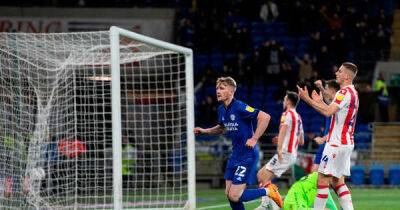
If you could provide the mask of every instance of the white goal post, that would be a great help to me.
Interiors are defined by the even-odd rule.
[[[195,182],[194,103],[193,80],[193,55],[192,50],[112,26],[109,31],[41,34],[25,33],[0,33],[0,149],[0,167],[5,169],[0,172],[0,208],[13,209],[196,209]]]

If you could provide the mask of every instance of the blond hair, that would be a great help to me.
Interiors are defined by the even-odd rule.
[[[217,79],[216,84],[218,87],[221,84],[225,84],[229,86],[233,87],[233,88],[235,91],[237,87],[236,82],[232,77],[221,77]]]

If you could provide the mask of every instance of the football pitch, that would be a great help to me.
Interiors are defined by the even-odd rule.
[[[352,195],[353,199],[354,209],[359,210],[395,210],[400,209],[400,188],[384,188],[386,189],[378,188],[369,189],[363,188],[350,188]],[[225,196],[224,195],[224,189],[206,189],[197,189],[197,209],[229,210],[230,208]],[[251,202],[247,202],[245,205],[246,209],[251,210],[255,208],[260,204],[259,200]],[[281,194],[285,195],[287,191],[286,189],[280,189]],[[335,194],[331,192],[336,202],[337,199]],[[339,206],[337,202],[336,203],[339,209]]]

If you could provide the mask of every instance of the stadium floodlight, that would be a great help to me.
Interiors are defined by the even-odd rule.
[[[0,173],[0,208],[13,209],[195,209],[195,184],[193,86],[193,55],[190,49],[164,42],[116,27],[111,27],[109,31],[69,33],[36,34],[30,33],[0,33],[0,165],[3,169]]]

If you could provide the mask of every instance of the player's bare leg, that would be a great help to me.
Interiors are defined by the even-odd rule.
[[[350,191],[345,183],[345,179],[343,175],[341,178],[339,178],[333,177],[332,181],[332,185],[338,197],[340,204],[343,209],[344,210],[353,210],[354,208],[352,203],[352,199]]]
[[[239,201],[239,197],[237,200],[233,200],[230,195],[230,193],[232,189],[233,186],[236,186],[232,184],[232,181],[228,180],[225,181],[226,186],[225,190],[225,194],[227,197],[229,201],[230,205],[232,209],[244,209],[243,203],[237,202]],[[244,184],[243,184],[245,189],[246,185]]]
[[[319,164],[313,164],[311,171],[312,172],[318,172]]]
[[[228,196],[231,201],[238,202],[240,198],[247,186],[246,184],[234,185],[232,184],[229,190],[229,192]]]
[[[275,176],[272,171],[269,170],[264,167],[258,171],[257,176],[259,187],[269,187],[269,186],[271,183],[271,181]],[[271,195],[267,196],[263,196],[262,199],[261,204],[255,209],[265,209],[269,204],[269,197],[273,196],[274,197],[273,200],[280,206],[283,204],[278,202],[281,202],[281,199],[278,191],[277,193],[271,192],[273,193],[270,192]],[[276,190],[272,189],[268,191],[277,191],[277,188]]]
[[[271,198],[275,200],[277,200],[277,204],[280,205],[282,204],[280,196],[276,196],[277,191],[277,187],[276,186],[271,184],[268,188],[248,189],[246,189],[247,185],[245,184],[232,184],[230,188],[229,189],[228,197],[230,201],[231,205],[233,209],[239,209],[244,210],[244,207],[243,202],[245,202],[256,199],[263,196],[272,196]]]
[[[260,187],[266,187],[271,181],[275,176],[272,172],[264,167],[258,171],[257,176],[258,182]]]
[[[229,196],[229,190],[232,184],[232,181],[228,180],[226,180],[225,183],[226,188],[225,189],[225,194],[229,199],[228,194]]]

